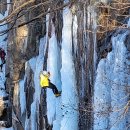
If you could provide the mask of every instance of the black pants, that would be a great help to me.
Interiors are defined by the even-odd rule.
[[[0,66],[1,72],[3,67],[3,62]]]
[[[0,59],[2,60],[2,64],[0,66],[1,70],[2,70],[4,63],[5,65],[5,60]]]
[[[59,93],[58,90],[56,87],[53,83],[49,82],[49,86],[46,87],[45,88],[49,88],[52,89],[52,90],[54,94],[58,94]],[[44,88],[44,87],[43,88]]]

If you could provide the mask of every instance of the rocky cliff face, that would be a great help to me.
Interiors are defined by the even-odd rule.
[[[17,8],[24,3],[28,3],[25,7],[21,7],[23,11],[17,12],[19,18],[15,23],[11,23],[7,26],[9,28],[14,24],[16,28],[9,30],[7,41],[8,40],[7,48],[6,73],[7,77],[6,82],[6,88],[11,96],[12,109],[13,113],[17,118],[17,120],[13,120],[13,126],[14,130],[37,130],[52,130],[54,124],[48,124],[47,113],[46,91],[36,88],[35,78],[38,78],[31,63],[36,58],[38,57],[40,45],[41,38],[47,36],[46,41],[42,53],[43,58],[41,70],[43,69],[47,69],[47,65],[49,41],[54,33],[54,27],[59,50],[58,54],[61,54],[63,34],[62,35],[63,24],[63,10],[54,11],[53,7],[57,8],[63,6],[63,0],[56,1],[52,1],[51,5],[45,4],[48,1],[42,0],[43,4],[41,4],[41,0],[34,1],[19,0],[21,1],[13,0],[9,11],[10,15],[13,11],[17,11]],[[74,65],[76,81],[76,86],[78,93],[78,98],[79,102],[78,106],[79,116],[79,130],[89,130],[93,129],[95,119],[94,110],[94,97],[98,96],[93,94],[96,90],[95,82],[97,78],[97,72],[99,63],[102,59],[106,59],[109,53],[113,50],[111,37],[121,33],[123,34],[130,30],[124,29],[120,29],[116,28],[112,29],[109,27],[107,27],[108,31],[102,34],[97,33],[97,31],[103,31],[105,30],[98,26],[98,21],[103,27],[106,23],[103,22],[101,18],[102,14],[97,12],[97,8],[93,5],[95,1],[78,1],[71,1],[71,4],[68,5],[72,15],[72,25],[71,29],[72,37],[72,54]],[[126,23],[122,17],[117,17],[111,16],[111,18],[118,19],[118,24],[113,22],[115,21],[110,21],[109,25],[113,24],[114,27],[119,24],[119,22]],[[128,51],[127,50],[128,56],[130,51],[129,40],[130,38],[128,33],[124,41],[124,44]],[[51,13],[47,17],[44,15],[40,17],[35,20],[32,20],[34,18],[45,12],[46,13],[49,9]],[[0,13],[4,14],[7,8],[6,3],[4,6],[0,6]],[[107,9],[101,9],[100,11],[105,14],[109,14]],[[100,1],[103,7],[106,2],[111,3],[111,1]],[[123,15],[128,14],[128,10],[123,10]],[[26,98],[21,99],[21,90],[25,97]],[[0,3],[4,3],[8,2],[5,0],[0,0]],[[21,100],[25,100],[25,106],[22,105]],[[100,129],[108,129],[105,127],[97,127]],[[34,114],[35,119],[32,118],[32,114]],[[32,129],[32,125],[35,121],[34,127]],[[27,23],[24,26],[20,26],[24,23]],[[37,98],[36,93],[38,92],[39,96]],[[75,19],[77,19],[77,24],[75,24]],[[27,24],[29,20],[33,21]],[[129,60],[129,56],[125,57]],[[34,113],[32,108],[36,110]],[[126,73],[129,73],[128,69]],[[97,130],[94,126],[94,130]],[[102,91],[102,88],[99,90]],[[16,16],[11,18],[15,18]]]
[[[15,29],[13,29],[9,32],[8,39],[8,53],[6,67],[6,72],[8,75],[6,82],[8,84],[6,85],[9,92],[12,93],[12,98],[13,110],[15,114],[19,121],[17,121],[13,120],[13,125],[14,129],[25,129],[25,123],[26,117],[29,121],[29,123],[26,129],[32,129],[31,126],[31,104],[32,104],[35,91],[34,82],[34,73],[30,65],[27,61],[33,57],[35,57],[38,55],[40,39],[41,37],[45,36],[46,32],[46,16],[44,16],[26,25],[25,25]],[[37,0],[38,1],[33,1],[28,4],[24,7],[20,13],[18,11],[18,13],[23,16],[14,24],[17,26],[32,19],[33,18],[37,17],[42,12],[46,12],[49,7],[48,5],[43,6],[39,6],[39,4],[42,2]],[[36,115],[37,121],[38,126],[36,127],[39,129],[48,129],[48,130],[52,128],[52,126],[49,126],[47,119],[46,110],[46,98],[45,91],[42,91],[40,96],[40,100],[36,104],[36,110],[40,113]],[[61,11],[53,13],[50,17],[49,20],[50,21],[51,19],[56,27],[56,32],[57,38],[59,42],[59,46],[60,46],[61,39],[63,22],[62,24],[62,11]],[[25,79],[24,90],[26,99],[26,103],[25,110],[22,114],[21,110],[20,101],[20,88],[19,83],[23,78]],[[10,13],[14,11],[23,3],[26,3],[30,1],[26,1],[22,0],[20,1],[14,0],[11,2],[16,4],[11,5],[10,12]],[[29,8],[32,6],[38,6],[34,8],[36,9],[30,9],[27,13],[26,10],[24,12],[24,8]],[[47,50],[45,56],[45,61],[43,64],[44,69],[46,68],[47,54]],[[49,22],[49,30],[48,34],[50,38],[51,36],[51,23]],[[60,1],[58,3],[59,7],[64,2]],[[8,25],[12,27],[12,24]],[[25,65],[26,62],[26,66]]]
[[[35,91],[34,87],[33,76],[34,78],[34,73],[30,67],[29,63],[28,65],[27,63],[26,73],[25,70],[25,63],[30,59],[33,57],[38,55],[39,43],[40,37],[44,36],[46,27],[45,22],[43,22],[45,19],[43,16],[43,18],[33,22],[30,24],[20,27],[16,29],[11,30],[8,37],[8,48],[7,52],[8,52],[6,67],[6,73],[9,73],[8,76],[6,83],[7,83],[7,88],[12,95],[13,99],[12,98],[13,110],[14,112],[18,118],[18,119],[20,122],[13,120],[13,124],[15,129],[24,129],[25,126],[24,126],[26,115],[29,120],[30,116],[31,109],[30,107],[33,101],[33,95]],[[19,82],[24,78],[25,72],[26,74],[25,83],[24,87],[24,91],[26,95],[26,110],[25,112],[21,114],[20,107],[20,89]],[[32,10],[28,13],[24,12],[24,8],[23,11],[21,14],[24,15],[16,22],[16,26],[19,25],[24,22],[27,22],[29,18],[32,18],[37,16],[38,15],[39,15],[43,8],[38,8],[40,7],[36,8],[32,11]],[[18,6],[25,2],[25,3],[28,1],[11,1],[16,4],[14,4],[11,6],[10,13],[15,10],[16,10]],[[39,4],[38,0],[37,2],[32,2],[31,5],[27,5],[26,7],[28,7]],[[10,26],[12,26],[11,23]]]

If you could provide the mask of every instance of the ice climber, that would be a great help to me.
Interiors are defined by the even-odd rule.
[[[2,72],[3,65],[4,65],[6,61],[5,58],[6,54],[4,50],[1,48],[0,49],[0,68]]]
[[[48,88],[52,89],[53,92],[56,97],[57,97],[61,96],[61,92],[59,91],[58,90],[56,86],[52,83],[51,83],[49,78],[50,76],[50,72],[44,71],[43,70],[40,74],[40,85],[44,90],[44,88]]]

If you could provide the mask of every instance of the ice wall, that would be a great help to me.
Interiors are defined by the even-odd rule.
[[[62,106],[63,112],[62,116],[63,116],[61,123],[61,129],[59,130],[70,130],[70,129],[74,130],[78,130],[78,113],[77,108],[78,108],[77,104],[78,102],[77,98],[78,98],[76,94],[77,94],[75,76],[74,66],[73,62],[72,53],[72,34],[71,30],[72,22],[72,15],[69,9],[68,8],[64,10],[63,16],[63,20],[64,26],[63,24],[63,29],[62,34],[63,32],[62,39],[63,37],[62,46],[62,65],[61,72],[62,90]]]
[[[99,65],[98,63],[97,74],[94,89],[94,116],[94,130],[120,130],[127,129],[128,126],[127,115],[126,109],[128,101],[129,95],[129,91],[128,87],[130,83],[129,78],[130,78],[129,74],[129,70],[128,70],[130,62],[128,59],[129,53],[125,46],[125,41],[126,35],[129,35],[128,31],[123,32],[125,33],[120,33],[117,35],[112,37],[112,51],[108,54],[106,58],[100,60]]]

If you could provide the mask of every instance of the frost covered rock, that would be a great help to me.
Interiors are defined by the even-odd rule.
[[[4,15],[7,9],[7,0],[0,0],[0,14]],[[3,3],[5,4],[2,4]]]

